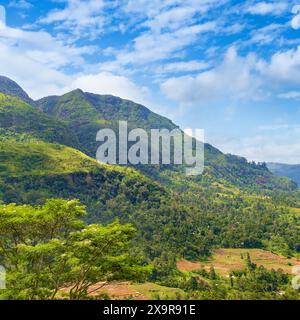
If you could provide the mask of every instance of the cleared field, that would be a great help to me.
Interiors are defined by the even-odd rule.
[[[268,269],[282,269],[286,273],[292,273],[292,268],[296,265],[300,265],[300,261],[294,258],[289,259],[279,255],[273,253],[268,251],[257,249],[218,249],[214,251],[212,256],[209,260],[202,262],[192,262],[184,260],[177,263],[178,269],[184,271],[193,271],[198,270],[202,268],[209,270],[212,265],[219,275],[225,276],[229,274],[231,270],[239,270],[244,268],[246,263],[247,253],[249,253],[251,260],[258,265],[262,265]]]
[[[145,283],[143,284],[134,284],[130,286],[130,287],[143,294],[149,299],[153,299],[155,300],[159,298],[162,299],[169,299],[173,300],[179,298],[177,297],[182,296],[184,295],[184,291],[180,289],[176,288],[167,287],[152,283]]]
[[[133,287],[130,282],[121,282],[119,283],[113,283],[109,284],[98,290],[97,289],[97,288],[102,285],[99,283],[93,286],[89,287],[89,292],[91,292],[90,296],[98,296],[101,294],[106,294],[111,298],[109,299],[124,300],[130,299],[139,300],[145,300],[149,298]]]
[[[116,282],[103,286],[105,287],[100,288],[104,283],[98,283],[94,285],[89,287],[90,296],[96,297],[104,294],[108,296],[113,300],[126,300],[130,299],[135,300],[144,300],[169,299],[175,299],[185,294],[182,290],[177,288],[171,288],[152,283],[145,283],[141,284],[126,282]],[[65,289],[61,291],[66,291],[69,289]]]

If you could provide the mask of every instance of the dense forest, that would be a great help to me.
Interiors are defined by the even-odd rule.
[[[299,292],[291,287],[292,274],[276,268],[270,268],[254,263],[250,254],[243,257],[244,267],[233,271],[226,277],[219,274],[214,268],[185,271],[177,269],[177,262],[182,260],[203,261],[210,260],[215,249],[224,248],[262,249],[287,258],[300,259],[300,194],[295,182],[287,178],[274,176],[263,162],[258,164],[237,156],[224,154],[209,144],[205,144],[205,170],[201,176],[187,178],[181,166],[143,166],[131,167],[99,164],[94,158],[98,146],[95,138],[98,130],[105,127],[116,129],[118,120],[127,120],[130,127],[177,129],[170,120],[153,113],[145,107],[113,96],[100,96],[77,90],[60,97],[56,96],[34,101],[14,82],[4,77],[0,77],[0,262],[7,269],[7,289],[1,291],[1,297],[8,299],[82,299],[91,298],[91,286],[97,291],[110,282],[126,281],[155,283],[168,288],[178,288],[176,299],[299,299]],[[100,293],[98,299],[110,298]]]

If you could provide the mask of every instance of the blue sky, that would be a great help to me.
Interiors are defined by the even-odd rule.
[[[239,154],[251,160],[300,163],[300,0],[259,1],[201,0],[80,0],[54,0],[50,1],[24,0],[0,0],[0,74],[10,77],[16,81],[34,98],[63,93],[79,87],[86,91],[104,94],[113,94],[142,103],[154,111],[167,116],[184,128],[205,128],[206,140],[227,153]]]

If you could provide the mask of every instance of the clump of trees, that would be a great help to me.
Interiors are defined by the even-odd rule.
[[[93,285],[93,291],[114,280],[133,280],[138,281],[148,277],[151,270],[151,266],[143,266],[139,258],[131,255],[129,251],[129,245],[135,233],[135,229],[129,224],[121,224],[117,221],[105,226],[97,224],[87,225],[81,220],[86,213],[85,207],[76,200],[49,199],[43,206],[17,205],[13,204],[5,205],[0,205],[0,264],[6,268],[6,275],[7,289],[0,291],[0,297],[7,299],[54,299],[62,297],[62,291],[67,299],[86,299],[90,293],[89,288]]]

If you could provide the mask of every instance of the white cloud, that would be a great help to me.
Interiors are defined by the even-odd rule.
[[[288,92],[279,94],[278,97],[284,99],[300,99],[300,91],[290,91]]]
[[[258,127],[257,130],[258,131],[275,131],[285,129],[289,129],[291,126],[289,124],[285,123],[281,123],[279,124],[263,125]]]
[[[298,30],[300,27],[300,5],[295,5],[292,9],[292,13],[295,15],[292,20],[291,23],[292,28]]]
[[[278,15],[282,13],[287,10],[288,6],[287,2],[279,1],[281,2],[265,2],[263,1],[250,6],[246,9],[247,12],[252,14],[255,15],[265,15],[269,14],[274,15]]]
[[[298,48],[277,52],[271,56],[270,60],[258,59],[257,55],[249,53],[246,57],[238,55],[234,46],[228,50],[222,62],[215,67],[209,70],[201,72],[194,76],[172,77],[161,83],[161,91],[170,99],[177,102],[182,105],[195,105],[204,106],[210,103],[229,103],[238,101],[241,103],[253,101],[264,100],[272,98],[299,99],[300,69],[300,45]]]
[[[7,76],[18,82],[33,98],[40,98],[40,97],[52,94],[58,94],[62,93],[62,89],[68,82],[68,77],[62,73],[38,61],[32,59],[26,55],[22,55],[20,50],[16,47],[11,47],[0,42],[0,59],[1,63],[0,70],[0,74]]]
[[[250,40],[246,41],[242,44],[243,46],[256,44],[257,45],[264,45],[268,44],[273,43],[279,38],[279,34],[285,29],[285,25],[280,24],[276,23],[271,23],[271,24],[255,30],[251,32],[251,36]]]
[[[73,80],[68,90],[79,88],[85,91],[100,94],[110,94],[118,96],[122,98],[131,100],[142,103],[146,101],[146,97],[148,94],[147,88],[142,88],[137,86],[131,81],[127,78],[123,76],[115,75],[111,73],[107,72],[102,72],[97,74],[83,75],[79,76]]]
[[[83,56],[94,52],[94,48],[88,46],[78,47],[67,45],[53,38],[49,33],[41,31],[26,31],[19,29],[11,28],[2,24],[2,28],[0,28],[0,74],[10,77],[16,81],[35,99],[54,94],[62,94],[72,89],[81,88],[84,90],[99,93],[112,94],[137,101],[144,101],[147,94],[147,90],[137,86],[126,77],[117,75],[112,73],[104,72],[93,75],[86,72],[82,66],[88,67]],[[70,68],[74,67],[82,69],[80,73],[66,74],[61,70],[65,67]]]
[[[52,37],[49,33],[41,31],[36,32],[26,31],[5,26],[0,31],[0,43],[4,46],[15,49],[22,56],[24,56],[36,62],[39,62],[45,65],[52,66],[59,68],[66,65],[75,64],[79,64],[83,62],[82,55],[85,54],[93,53],[93,47],[78,47],[66,45]]]
[[[132,69],[136,66],[147,65],[147,69],[151,63],[157,63],[166,59],[183,57],[185,53],[184,50],[197,41],[201,41],[201,36],[210,32],[215,32],[218,24],[214,21],[206,21],[205,16],[210,9],[219,7],[228,0],[167,0],[163,1],[159,0],[130,0],[128,1],[122,1],[120,8],[121,12],[120,15],[127,18],[125,25],[129,28],[142,31],[125,48],[111,51],[115,58],[116,63],[123,67],[130,64]],[[127,28],[122,24],[122,32]],[[150,69],[155,71],[155,68]]]
[[[167,63],[161,65],[155,69],[155,73],[156,72],[160,74],[171,73],[178,73],[189,72],[198,71],[206,69],[207,69],[211,66],[206,62],[201,62],[196,60],[193,60],[189,61],[182,61]]]
[[[6,24],[6,12],[5,7],[4,7],[0,5],[0,29],[1,27],[3,28]]]
[[[260,80],[254,73],[257,61],[255,55],[249,55],[246,57],[242,57],[238,56],[236,49],[232,47],[228,50],[222,63],[217,67],[207,71],[202,72],[195,76],[186,76],[174,78],[171,78],[161,84],[161,91],[170,99],[178,102],[181,104],[195,104],[206,105],[207,103],[220,101],[225,99],[237,101],[244,100],[245,98],[250,99],[253,97],[259,98],[257,91],[259,90]]]
[[[29,9],[34,6],[29,2],[25,0],[13,0],[9,2],[8,7],[11,8],[21,9],[25,10]]]
[[[196,11],[195,8],[186,6],[188,7],[176,7],[169,10],[163,12],[151,19],[146,21],[143,26],[146,26],[153,30],[159,31],[162,29],[167,28],[170,30],[176,30],[184,25],[189,21],[190,22],[195,14]]]
[[[153,1],[145,0],[125,0],[124,11],[128,13],[132,13],[136,14],[149,17],[147,18],[152,18],[156,16],[161,12],[166,11],[175,7],[189,7],[194,8],[194,10],[201,13],[205,13],[210,9],[215,6],[219,6],[229,1],[226,0],[188,0],[190,1],[182,0],[167,0],[163,1],[159,0],[151,0]]]
[[[251,161],[266,162],[274,162],[295,164],[300,163],[300,147],[299,140],[300,136],[299,127],[282,126],[270,125],[269,128],[270,132],[261,132],[252,136],[240,137],[218,137],[210,140],[209,142],[227,153],[241,155]]]
[[[271,85],[276,86],[280,86],[282,91],[282,86],[299,85],[300,83],[300,46],[296,47],[298,48],[278,52],[273,54],[269,62],[261,61],[259,65],[260,72],[269,79]]]
[[[102,33],[105,24],[104,9],[106,4],[104,0],[66,0],[66,6],[64,9],[60,10],[57,9],[49,12],[44,18],[40,19],[40,23],[47,24],[54,24],[57,29],[61,29],[73,34],[77,37],[94,37]]]
[[[146,103],[148,94],[147,89],[136,85],[126,77],[106,72],[102,72],[98,74],[84,74],[84,73],[68,75],[48,63],[44,63],[43,60],[35,59],[31,56],[25,55],[21,55],[17,47],[10,47],[0,43],[0,59],[1,63],[0,70],[0,74],[7,76],[16,81],[27,91],[32,98],[37,99],[50,95],[60,95],[77,88],[93,93],[104,94],[111,94],[142,103]],[[13,65],[10,61],[14,61]]]
[[[159,33],[151,32],[146,32],[135,38],[133,47],[128,50],[124,50],[116,53],[116,59],[121,65],[132,64],[143,64],[162,60],[173,57],[180,51],[187,46],[195,42],[200,34],[206,33],[215,30],[216,26],[215,22],[208,22],[206,23],[184,27],[172,32]]]

